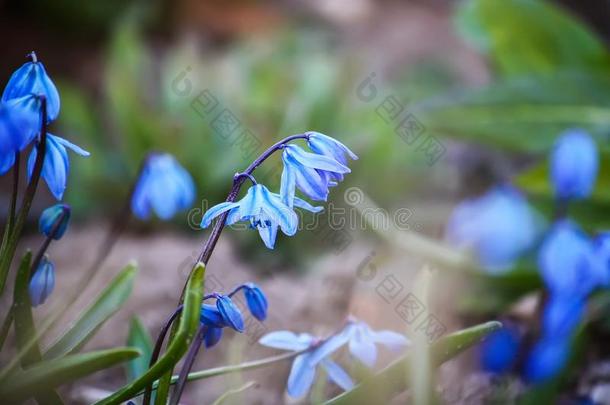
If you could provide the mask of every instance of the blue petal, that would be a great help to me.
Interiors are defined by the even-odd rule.
[[[209,348],[215,345],[221,340],[223,332],[222,328],[210,327],[209,327],[205,333],[204,339],[204,343],[206,348]]]
[[[320,206],[313,206],[306,201],[297,197],[294,197],[293,202],[295,207],[299,208],[304,209],[313,213],[317,213],[323,210],[324,208]]]
[[[564,295],[552,295],[548,301],[544,310],[543,321],[543,327],[544,333],[548,336],[558,337],[571,335],[582,319],[585,307],[585,298],[575,294],[568,294]]]
[[[71,211],[69,206],[65,204],[57,204],[44,210],[41,215],[39,221],[39,231],[46,236],[58,240],[63,236],[67,228],[70,218]],[[56,223],[61,217],[61,223],[56,228]]]
[[[55,140],[60,144],[76,153],[81,156],[87,157],[90,156],[89,152],[70,142],[63,138],[54,136]]]
[[[284,167],[282,173],[281,178],[280,191],[280,195],[284,204],[292,208],[293,203],[295,198],[296,184],[296,170],[290,162],[285,154],[283,152],[282,157]]]
[[[265,320],[267,316],[268,303],[266,298],[263,292],[258,286],[251,284],[244,289],[244,293],[248,307],[253,316],[257,319],[261,321]]]
[[[536,384],[545,382],[554,377],[562,371],[568,359],[569,353],[569,341],[564,338],[552,339],[554,338],[549,338],[539,341],[533,348],[526,363],[524,372],[525,377],[528,381]]]
[[[201,227],[206,228],[210,225],[213,219],[227,211],[240,206],[240,203],[232,202],[224,202],[210,208],[204,215],[201,222]]]
[[[31,304],[35,307],[43,304],[53,291],[55,284],[54,264],[44,257],[38,267],[30,279],[29,288],[29,293]]]
[[[36,137],[39,133],[41,128],[41,112],[40,114],[41,102],[38,98],[30,94],[25,96],[7,101],[4,106],[8,115],[7,128],[13,140],[13,146],[20,151],[26,148]]]
[[[200,318],[200,322],[208,326],[217,328],[221,328],[227,326],[221,313],[215,305],[203,304],[201,308]]]
[[[323,359],[329,356],[341,347],[348,342],[349,336],[349,330],[344,330],[330,337],[325,341],[318,347],[311,352],[311,361],[314,365],[318,363]]]
[[[278,227],[275,223],[267,226],[257,226],[257,229],[261,238],[268,249],[274,249],[275,242],[277,237],[277,233]]]
[[[284,165],[292,168],[284,170],[294,170],[295,183],[298,188],[306,195],[314,200],[321,201],[326,201],[328,194],[328,189],[327,185],[320,176],[317,170],[299,164],[290,156],[284,153],[283,157]]]
[[[377,349],[373,341],[368,339],[368,337],[357,327],[355,331],[349,342],[349,350],[351,354],[367,366],[372,368],[375,364],[377,359]]]
[[[257,185],[256,187],[260,187],[261,205],[262,210],[270,217],[272,218],[273,222],[277,223],[285,234],[290,236],[296,233],[298,225],[298,218],[295,212],[287,206],[283,204],[281,200],[270,192],[265,186]]]
[[[598,153],[597,146],[592,138],[583,130],[574,129],[565,132],[556,141],[550,160],[551,177],[555,189],[555,193],[558,198],[565,199],[580,199],[587,198],[591,193],[597,177],[598,167]]]
[[[222,316],[227,325],[240,332],[244,332],[244,322],[241,314],[239,310],[233,303],[231,299],[227,296],[222,295],[217,298],[216,305]]]
[[[410,344],[410,341],[406,337],[399,333],[394,332],[389,330],[382,330],[380,331],[371,331],[371,337],[374,342],[382,344],[389,349],[394,351],[398,351],[404,348]]]
[[[314,380],[315,374],[315,367],[310,362],[308,353],[296,357],[293,363],[287,383],[287,392],[292,397],[297,398],[302,396],[308,392]]]
[[[312,336],[307,334],[302,334],[298,335],[289,331],[274,331],[263,336],[258,340],[261,345],[278,349],[294,351],[300,351],[308,348],[314,340]]]
[[[520,342],[520,336],[518,331],[513,325],[507,324],[505,326],[489,335],[483,342],[480,349],[480,358],[481,364],[484,370],[494,373],[503,373],[509,371],[516,363],[519,352]]]
[[[352,380],[345,370],[333,361],[328,359],[324,359],[320,364],[326,371],[330,380],[334,382],[344,390],[347,391],[351,390],[355,386]]]
[[[326,171],[338,173],[349,173],[351,169],[333,159],[326,156],[307,152],[295,145],[287,145],[285,148],[285,153],[299,164],[303,166]]]
[[[144,169],[137,181],[132,197],[131,202],[131,207],[132,211],[136,217],[142,220],[148,219],[150,216],[150,204],[148,200],[147,190],[148,186],[148,181],[149,175],[148,170]]]
[[[605,232],[598,235],[594,241],[594,258],[592,276],[595,277],[599,286],[606,287],[610,286],[610,233]]]
[[[308,145],[315,153],[322,154],[333,158],[337,161],[344,165],[347,165],[347,160],[345,156],[347,154],[352,160],[357,160],[358,158],[347,146],[335,139],[318,132],[311,131],[307,133],[309,136]]]

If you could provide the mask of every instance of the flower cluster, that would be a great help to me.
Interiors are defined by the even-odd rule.
[[[529,353],[522,370],[525,378],[532,383],[544,382],[558,374],[567,362],[574,333],[584,316],[587,299],[594,289],[610,286],[610,234],[602,233],[591,239],[577,224],[566,216],[567,206],[572,201],[589,198],[596,182],[598,167],[598,153],[595,141],[582,130],[569,130],[559,137],[550,157],[550,178],[557,204],[556,219],[543,236],[537,256],[538,268],[548,294],[542,315],[540,336]],[[509,326],[489,338],[482,349],[482,361],[485,368],[494,372],[503,372],[513,368],[521,345],[524,344],[523,333],[516,325]],[[529,234],[527,247],[533,245],[537,238],[530,236],[536,233],[529,230],[519,232],[515,229],[514,235],[503,234],[503,244],[509,245],[522,238],[525,233]],[[504,214],[516,221],[520,216],[515,215],[516,207],[514,202],[512,211],[505,207],[496,213],[498,220]],[[486,227],[491,240],[500,236],[489,230],[497,226],[490,224]],[[529,221],[515,223],[517,227],[524,226],[531,229]],[[513,260],[519,256],[516,250],[510,255]],[[483,223],[477,222],[473,227],[485,227]],[[497,253],[497,247],[486,250]],[[524,201],[518,204],[527,205]]]
[[[357,160],[357,156],[342,143],[330,137],[317,132],[308,132],[304,134],[311,153],[294,144],[282,144],[282,160],[284,164],[279,194],[269,191],[267,187],[257,183],[250,173],[246,173],[253,183],[241,201],[227,201],[210,208],[204,215],[201,222],[201,228],[207,228],[217,216],[227,213],[225,224],[230,225],[242,221],[248,222],[252,228],[256,228],[265,245],[270,249],[274,248],[278,228],[286,235],[291,236],[296,233],[298,225],[298,217],[294,210],[295,206],[315,213],[321,211],[323,207],[315,207],[295,195],[297,189],[314,201],[326,201],[330,188],[336,186],[350,170],[347,166],[347,157]]]
[[[307,393],[314,382],[316,371],[319,365],[325,370],[329,379],[346,391],[351,389],[354,385],[352,379],[343,368],[329,357],[342,347],[347,345],[350,354],[368,367],[373,367],[377,359],[377,344],[381,344],[394,351],[398,351],[409,345],[409,340],[402,335],[388,330],[374,331],[363,321],[351,317],[341,330],[326,339],[317,338],[307,333],[296,334],[289,331],[276,331],[265,335],[259,340],[260,344],[270,347],[299,353],[295,358],[287,382],[287,393],[293,397],[300,397]]]

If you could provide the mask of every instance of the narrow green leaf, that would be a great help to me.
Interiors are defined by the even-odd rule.
[[[216,399],[212,404],[213,405],[220,405],[226,401],[228,399],[236,395],[241,393],[246,390],[256,385],[256,381],[250,381],[240,387],[228,390]]]
[[[36,364],[24,370],[20,370],[10,375],[0,383],[0,398],[9,403],[16,403],[21,402],[30,397],[44,392],[49,389],[84,377],[97,371],[111,367],[138,356],[142,354],[136,348],[119,348],[80,354],[69,355],[59,359],[46,360]]]
[[[197,330],[199,323],[200,311],[203,294],[205,267],[204,263],[198,263],[191,274],[187,284],[184,296],[184,306],[182,315],[179,319],[179,325],[174,338],[166,349],[166,351],[152,367],[143,375],[134,381],[126,385],[112,395],[96,403],[98,405],[118,404],[131,398],[136,395],[147,386],[151,384],[168,370],[172,369],[185,353]]]
[[[29,295],[29,285],[32,261],[32,255],[29,250],[24,256],[19,266],[15,281],[13,310],[15,319],[15,332],[17,348],[22,350],[31,336],[36,336],[36,328],[34,322],[31,303]],[[20,361],[23,368],[27,368],[40,362],[42,357],[38,342],[36,341],[25,353]],[[37,402],[41,405],[55,405],[64,404],[60,397],[53,389],[48,389],[35,396]]]
[[[120,309],[129,296],[132,290],[133,282],[137,269],[134,264],[130,264],[113,279],[113,280],[102,292],[89,308],[83,312],[79,318],[69,330],[50,347],[44,355],[45,360],[55,358],[78,351],[113,314]]]
[[[145,373],[148,368],[153,349],[153,345],[151,337],[139,318],[133,316],[131,323],[127,341],[128,346],[137,348],[144,354],[126,364],[126,372],[128,381],[133,381]]]
[[[359,384],[353,389],[338,396],[326,402],[327,405],[350,404],[388,403],[395,394],[407,389],[409,366],[412,357],[408,354],[393,363],[377,374]],[[480,342],[490,333],[498,329],[502,326],[498,321],[491,321],[444,336],[430,346],[431,365],[436,368],[448,360],[456,356],[465,350]]]

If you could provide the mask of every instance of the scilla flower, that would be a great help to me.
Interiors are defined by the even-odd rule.
[[[564,200],[575,199],[582,199],[588,197],[592,191],[597,177],[598,167],[598,152],[597,147],[594,141],[585,131],[573,129],[566,132],[561,135],[556,142],[550,158],[550,166],[552,183],[554,187],[556,196],[560,199]]]
[[[510,371],[514,367],[517,362],[521,341],[522,338],[516,325],[507,322],[503,322],[503,327],[487,336],[480,346],[480,361],[484,370],[493,373],[502,373]]]
[[[55,285],[55,281],[54,266],[47,256],[44,256],[31,278],[29,285],[29,295],[32,306],[36,307],[44,303],[53,290]]]
[[[298,335],[288,331],[277,331],[264,335],[258,342],[265,346],[283,350],[287,350],[297,352],[306,351],[296,357],[293,363],[287,383],[287,391],[290,396],[297,398],[302,396],[307,393],[314,381],[317,367],[320,366],[324,369],[329,379],[346,391],[351,389],[354,385],[353,381],[345,371],[336,363],[330,359],[328,357],[341,346],[344,338],[340,338],[338,345],[334,336],[324,342],[309,334],[303,333]]]
[[[268,304],[267,299],[265,295],[260,288],[256,284],[252,283],[246,283],[243,287],[247,305],[249,310],[253,316],[257,319],[261,321],[265,320],[267,316]]]
[[[201,228],[207,228],[211,223],[213,219],[225,212],[229,211],[225,224],[229,226],[240,221],[248,221],[252,227],[257,229],[262,240],[268,248],[273,249],[277,233],[278,226],[286,235],[291,236],[296,233],[298,224],[298,218],[295,212],[281,201],[278,195],[270,192],[266,187],[260,184],[256,184],[248,189],[246,196],[237,202],[224,202],[212,207],[204,214],[201,224]]]
[[[177,161],[172,155],[165,153],[152,153],[147,157],[136,184],[131,201],[132,210],[136,217],[143,219],[149,219],[152,209],[162,220],[168,220],[179,211],[189,208],[193,203],[195,196],[195,185],[190,175]]]
[[[200,318],[200,322],[208,328],[205,330],[204,343],[208,348],[213,346],[219,342],[223,334],[222,329],[225,327],[230,327],[239,332],[244,332],[244,321],[239,309],[235,306],[230,297],[216,293],[212,295],[216,298],[216,305],[203,304],[201,308]]]
[[[56,119],[59,113],[60,107],[60,100],[58,92],[54,84],[47,74],[42,62],[38,61],[34,52],[30,54],[31,61],[26,63],[16,70],[10,78],[6,86],[2,96],[2,101],[4,102],[32,94],[35,95],[43,95],[46,97],[47,109],[47,121],[52,121]]]
[[[526,362],[524,373],[526,380],[532,383],[542,383],[557,375],[563,368],[568,360],[570,343],[568,340],[562,337],[560,338],[548,337],[539,341],[533,348]]]
[[[289,204],[294,199],[295,193],[297,187],[307,196],[316,201],[326,201],[329,191],[329,187],[334,186],[343,174],[351,172],[349,168],[330,157],[324,155],[307,152],[301,148],[295,145],[285,145],[282,157],[284,165],[284,169],[281,178],[281,184],[280,193],[285,203]]]
[[[471,249],[475,254],[483,267],[494,274],[509,270],[516,259],[533,245],[539,233],[540,225],[539,220],[522,195],[514,189],[508,186],[497,186],[481,196],[463,201],[454,210],[448,222],[446,233],[447,241],[459,248]]]
[[[323,155],[331,158],[345,166],[347,166],[348,162],[347,156],[353,160],[357,160],[358,158],[347,146],[333,138],[317,132],[311,131],[306,133],[309,137],[307,143],[311,150],[317,154]],[[332,177],[338,181],[343,180],[343,175],[339,173],[333,173]]]
[[[0,175],[5,173],[14,165],[15,159],[15,154],[23,149],[33,140],[40,129],[40,114],[37,105],[40,101],[35,97],[31,95],[16,99],[10,100],[7,102],[0,102]]]
[[[58,240],[63,236],[67,228],[70,218],[71,210],[69,205],[65,204],[56,204],[44,210],[41,215],[39,221],[39,231],[46,236]]]
[[[90,156],[89,152],[66,140],[60,137],[47,133],[46,142],[46,150],[43,163],[42,174],[43,179],[45,180],[50,191],[57,200],[61,200],[67,185],[67,179],[70,167],[67,149],[69,149],[81,156]],[[34,168],[37,155],[37,148],[33,148],[30,154],[27,165],[28,173],[28,177],[31,177]]]

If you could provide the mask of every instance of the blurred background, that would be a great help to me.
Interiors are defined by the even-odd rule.
[[[607,141],[610,125],[610,56],[608,49],[610,6],[606,1],[392,1],[388,0],[148,1],[9,0],[0,2],[0,31],[4,40],[0,77],[7,79],[33,49],[59,88],[63,109],[52,131],[92,152],[88,159],[73,158],[65,201],[73,206],[76,226],[50,251],[56,262],[58,290],[69,289],[76,273],[87,263],[113,217],[120,211],[142,158],[151,150],[171,151],[197,180],[198,204],[171,223],[131,221],[125,235],[90,288],[99,290],[129,259],[136,259],[141,268],[129,305],[89,345],[101,348],[126,341],[129,318],[136,312],[154,337],[175,302],[191,263],[208,233],[197,226],[206,208],[225,199],[234,173],[244,168],[269,145],[290,134],[313,130],[338,138],[360,155],[345,182],[332,191],[327,211],[337,215],[302,219],[313,226],[291,238],[280,237],[274,251],[266,250],[255,232],[225,231],[207,272],[221,291],[248,279],[259,283],[270,297],[270,319],[258,333],[278,329],[327,333],[350,312],[376,326],[417,334],[417,324],[408,322],[397,306],[408,293],[426,263],[384,239],[384,226],[371,229],[354,206],[361,203],[383,211],[395,228],[442,239],[445,222],[456,202],[506,180],[525,189],[532,203],[544,214],[552,202],[545,159],[558,132],[574,126],[585,128],[599,141],[603,157],[599,185],[610,177]],[[525,264],[523,269],[497,279],[488,275],[439,274],[434,270],[426,308],[447,332],[479,320],[532,314],[529,292],[541,285],[534,271]],[[498,398],[512,400],[526,390],[517,378],[498,380],[479,370],[473,353],[443,367],[437,376],[440,398],[450,403],[484,403]],[[247,393],[247,403],[282,403],[287,366],[193,383],[184,398],[185,403],[208,403],[241,381],[256,380],[260,385]],[[606,363],[597,348],[552,390],[554,398],[577,398],[596,389],[610,402],[610,387],[589,376]],[[200,357],[197,369],[270,354],[255,344],[257,335],[239,336]],[[599,186],[591,199],[577,204],[572,213],[590,232],[607,227],[610,187]],[[111,389],[125,381],[122,370],[95,375],[70,390],[75,402],[88,403],[98,390]],[[258,181],[279,189],[280,161],[271,159],[256,174]],[[6,214],[11,180],[0,178],[2,214]],[[39,212],[53,201],[44,186],[33,210]],[[32,233],[31,244],[40,238]]]

